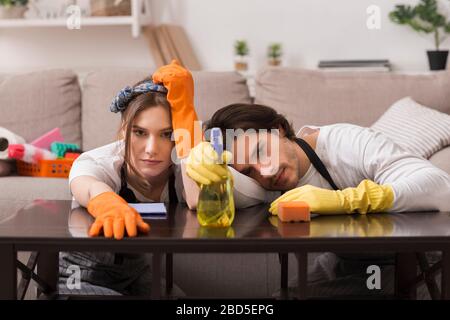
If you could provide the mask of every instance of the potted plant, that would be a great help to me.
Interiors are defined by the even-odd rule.
[[[282,45],[279,43],[274,43],[268,46],[268,61],[269,65],[275,66],[279,66],[281,63],[282,49]]]
[[[0,0],[0,19],[8,19],[23,18],[24,14],[27,9],[28,0]]]
[[[238,71],[245,71],[249,68],[248,67],[247,57],[249,53],[248,43],[244,40],[237,40],[234,47],[235,51],[235,57],[236,55],[235,62],[235,70]]]
[[[408,25],[414,30],[418,32],[423,32],[434,36],[435,50],[431,50],[427,51],[429,62],[430,70],[441,70],[446,69],[448,50],[440,50],[440,46],[446,38],[445,34],[450,32],[450,23],[445,15],[439,12],[438,3],[436,0],[420,0],[419,4],[415,6],[405,5],[397,5],[394,11],[390,12],[389,17],[395,23],[402,25]]]

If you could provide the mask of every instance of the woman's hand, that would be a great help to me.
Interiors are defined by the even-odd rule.
[[[231,160],[231,153],[225,150],[222,154],[222,161],[220,161],[217,153],[209,142],[202,142],[191,150],[186,162],[186,172],[188,176],[199,184],[206,185],[223,181],[232,176],[229,172],[226,164]]]
[[[183,158],[187,156],[188,152],[195,144],[194,138],[195,126],[198,119],[194,105],[194,83],[191,72],[184,68],[175,60],[170,64],[159,68],[153,75],[153,81],[164,85],[168,89],[167,99],[171,106],[171,112],[175,141],[179,141],[178,137],[183,136],[182,143],[176,143],[178,157]],[[183,129],[188,131],[190,135],[189,139],[185,139],[183,133],[178,129]],[[200,133],[202,128],[198,128]]]
[[[168,89],[168,99],[171,104],[173,103],[172,108],[174,109],[182,107],[187,104],[192,105],[194,104],[194,83],[192,75],[190,71],[181,66],[177,60],[173,60],[171,64],[160,67],[153,75],[152,78],[154,83],[161,84]]]
[[[103,232],[106,238],[111,238],[113,237],[118,240],[122,239],[126,230],[129,237],[137,237],[137,231],[145,234],[149,232],[150,226],[146,223],[145,223],[140,215],[134,208],[130,207],[125,200],[114,192],[105,192],[90,200],[87,207],[88,212],[95,218],[95,222],[92,225],[89,232],[89,236],[94,237],[98,236],[103,228]]]

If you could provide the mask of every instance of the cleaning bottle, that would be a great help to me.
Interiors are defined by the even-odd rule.
[[[201,186],[197,208],[197,217],[201,226],[206,227],[230,227],[234,219],[235,211],[232,180],[231,174],[228,169],[228,177],[224,180],[220,182]],[[213,128],[211,131],[211,137],[210,142],[218,155],[218,159],[222,159],[223,145],[222,133],[220,128]]]

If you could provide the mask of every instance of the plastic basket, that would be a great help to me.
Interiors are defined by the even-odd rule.
[[[74,159],[59,159],[55,160],[41,160],[36,164],[26,163],[22,161],[16,161],[18,174],[22,176],[42,177],[57,178],[68,178]]]

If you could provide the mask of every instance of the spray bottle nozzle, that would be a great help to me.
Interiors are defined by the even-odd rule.
[[[213,147],[217,153],[219,157],[219,159],[221,159],[223,151],[223,144],[222,133],[220,129],[221,128],[212,128],[211,131],[210,141]]]

